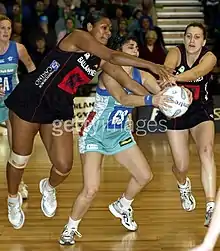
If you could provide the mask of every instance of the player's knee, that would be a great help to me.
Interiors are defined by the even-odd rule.
[[[150,171],[151,172],[147,171],[149,172],[142,173],[139,178],[138,183],[141,184],[139,185],[143,187],[149,183],[153,178],[153,173]]]
[[[99,189],[99,186],[98,185],[94,185],[86,188],[84,188],[84,195],[87,200],[92,200],[96,195]]]
[[[200,147],[199,152],[199,154],[202,161],[205,157],[205,159],[210,159],[212,158],[214,154],[213,153],[213,145],[214,144],[210,143],[202,147]]]
[[[53,163],[55,172],[59,174],[57,175],[63,176],[67,176],[71,171],[73,164],[73,160],[59,159],[54,162]]]
[[[172,166],[173,173],[174,172],[184,173],[188,172],[188,163],[184,161],[179,161],[181,162],[178,162]]]
[[[9,158],[8,162],[15,168],[18,169],[24,169],[26,166],[31,155],[24,156],[20,155],[17,154],[12,151]]]

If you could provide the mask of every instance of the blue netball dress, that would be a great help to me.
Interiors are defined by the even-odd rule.
[[[130,127],[128,126],[129,118],[129,114],[131,114],[133,107],[127,107],[122,105],[113,97],[110,94],[106,89],[102,89],[97,85],[95,104],[93,109],[88,115],[85,121],[80,133],[79,144],[79,149],[80,153],[91,152],[99,152],[106,155],[113,155],[129,148],[136,144],[131,131]],[[142,85],[141,75],[139,70],[133,67],[132,79]]]
[[[4,97],[0,97],[0,123],[4,122],[4,121],[8,120],[8,109],[5,105],[4,101],[13,90],[18,83],[19,82],[17,74],[17,72],[19,57],[17,49],[16,42],[12,41],[10,41],[9,46],[6,52],[2,55],[0,55],[0,87],[3,88],[3,89],[5,93]]]

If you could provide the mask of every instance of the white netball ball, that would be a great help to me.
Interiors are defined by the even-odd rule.
[[[169,106],[171,107],[163,107],[160,109],[163,114],[169,118],[174,118],[182,116],[188,109],[190,105],[190,103],[189,98],[185,89],[179,86],[173,86],[171,87],[170,87],[165,91],[163,95],[166,95],[171,97],[173,101],[173,103],[169,103]]]

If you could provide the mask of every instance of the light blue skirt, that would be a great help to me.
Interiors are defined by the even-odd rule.
[[[9,118],[9,110],[5,105],[3,100],[1,103],[0,101],[0,123],[2,123],[8,120]]]

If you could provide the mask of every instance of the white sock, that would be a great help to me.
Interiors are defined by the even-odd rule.
[[[14,204],[19,203],[19,197],[17,194],[17,197],[9,197],[8,195],[8,203],[10,203]]]
[[[50,192],[51,191],[54,189],[49,183],[49,180],[47,180],[45,184],[45,189]]]
[[[122,196],[119,201],[120,201],[121,205],[122,203],[123,208],[128,209],[131,205],[134,200],[135,199],[129,200],[127,199],[123,196]]]
[[[73,228],[77,230],[78,228],[79,222],[80,224],[81,219],[79,220],[74,220],[70,217],[69,216],[69,221],[67,225],[68,228],[71,229]]]
[[[206,211],[207,211],[211,208],[215,209],[214,208],[215,206],[215,202],[211,201],[212,202],[207,202],[206,205]]]

